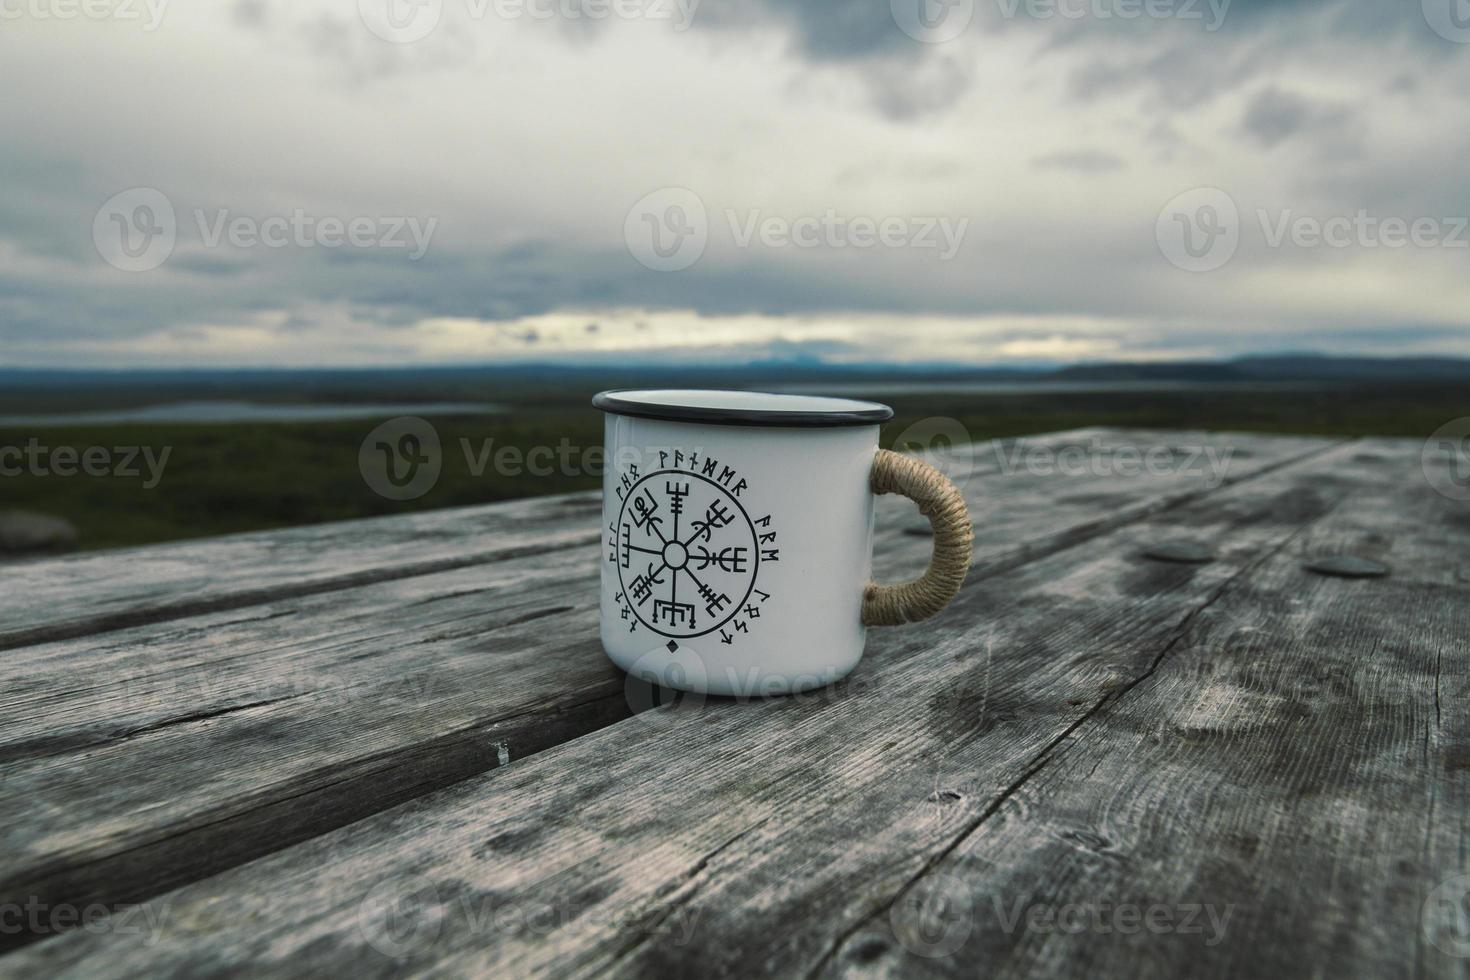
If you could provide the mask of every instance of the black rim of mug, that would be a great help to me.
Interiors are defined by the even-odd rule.
[[[880,403],[846,399],[831,399],[865,407],[840,410],[771,410],[653,403],[639,400],[634,396],[649,393],[645,390],[615,390],[598,393],[592,400],[593,407],[610,414],[657,420],[725,425],[787,427],[839,427],[876,425],[894,418],[894,409]],[[690,390],[691,394],[722,394],[727,392]],[[738,394],[767,394],[755,392],[738,392]]]

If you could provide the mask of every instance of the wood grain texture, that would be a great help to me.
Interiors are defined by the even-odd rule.
[[[191,615],[246,607],[282,597],[312,594],[503,560],[526,554],[543,554],[589,546],[599,540],[600,493],[579,493],[381,518],[374,518],[9,564],[1,570],[8,586],[0,595],[0,650]]]
[[[601,493],[586,492],[236,535],[156,546],[38,560],[5,566],[6,579],[16,585],[0,594],[0,649],[191,615],[245,607],[279,598],[334,590],[492,562],[530,553],[546,553],[588,545],[601,539],[596,518],[600,513]],[[1062,446],[1087,441],[1103,430],[1080,430],[1037,437],[1028,444]],[[997,459],[978,460],[979,471],[993,472]]]
[[[280,598],[335,590],[493,562],[529,554],[550,554],[590,545],[599,538],[600,493],[580,493],[232,536],[166,545],[7,564],[2,571],[7,588],[0,590],[0,650],[197,614],[247,607]],[[1143,453],[1170,450],[1175,464],[1205,474],[1218,459],[1206,453],[1232,449],[1229,462],[1248,472],[1255,439],[1183,432],[1085,429],[976,444],[965,469],[975,475],[1024,472],[1044,466],[1065,467],[1092,453],[1125,450],[1132,455],[1118,469],[1137,469]],[[1279,437],[1270,445],[1306,447],[1311,440]]]
[[[756,703],[710,702],[651,712],[156,900],[169,919],[153,947],[128,936],[69,934],[19,952],[6,965],[75,975],[251,971],[476,974],[507,972],[666,974],[986,969],[992,960],[915,956],[893,938],[893,910],[930,876],[971,880],[944,865],[1010,821],[1022,850],[1004,857],[1040,894],[1069,894],[1068,859],[1086,871],[1113,861],[1120,894],[1150,896],[1150,883],[1180,890],[1216,867],[1213,850],[1189,850],[1190,835],[1241,822],[1273,823],[1274,862],[1250,866],[1267,888],[1290,888],[1302,854],[1347,898],[1297,906],[1300,931],[1270,934],[1269,915],[1247,943],[1272,939],[1292,972],[1313,972],[1326,943],[1386,908],[1397,926],[1427,890],[1423,866],[1394,867],[1399,879],[1378,880],[1371,839],[1312,824],[1342,846],[1322,860],[1282,812],[1291,794],[1325,821],[1336,805],[1325,788],[1344,787],[1409,748],[1423,771],[1433,771],[1423,704],[1400,705],[1388,695],[1423,690],[1424,651],[1409,650],[1388,609],[1441,617],[1428,635],[1443,640],[1464,622],[1465,593],[1458,579],[1466,532],[1426,533],[1418,506],[1442,518],[1441,502],[1420,496],[1399,525],[1385,516],[1402,503],[1417,449],[1384,443],[1360,461],[1361,446],[1344,446],[968,585],[953,612],[921,627],[873,636],[869,655],[851,681],[818,695]],[[1371,693],[1369,707],[1402,720],[1360,730],[1383,744],[1336,758],[1330,740],[1317,739],[1317,776],[1289,762],[1253,797],[1250,756],[1288,755],[1301,704],[1333,706],[1351,684]],[[1211,690],[1216,672],[1190,669],[1186,651],[1244,644],[1248,663],[1297,662],[1309,688],[1235,703],[1256,679]],[[1175,817],[1169,782],[1130,754],[1200,752],[1216,726],[1240,728],[1217,766],[1180,785],[1189,812]],[[1355,648],[1326,667],[1305,629],[1316,623],[1308,600],[1391,583],[1401,591],[1354,618],[1355,602],[1337,603],[1346,617],[1329,636]],[[1396,566],[1394,578],[1369,583],[1309,578],[1299,564],[1308,551],[1374,546]],[[1414,810],[1416,854],[1464,857],[1463,824]],[[1221,558],[1210,565],[1171,565],[1142,558],[1141,544],[1183,534],[1214,544]],[[1098,818],[1096,792],[1130,785],[1147,805],[1116,827]],[[1221,953],[1189,961],[1201,973],[1253,962],[1239,935],[1227,931]],[[1178,972],[1180,957],[1160,944],[1127,961],[1136,972]],[[1252,648],[1236,634],[1246,618],[1295,641]],[[1404,688],[1367,643],[1403,643]],[[1167,708],[1115,722],[1167,681]],[[1441,709],[1434,739],[1463,745],[1464,728]],[[1031,941],[1029,933],[1003,947],[1021,970]],[[1107,956],[1096,949],[1067,963],[1077,973]],[[1374,907],[1363,892],[1389,883],[1392,894]],[[1439,782],[1439,800],[1459,799],[1464,785]],[[1383,798],[1413,781],[1387,772]],[[1463,780],[1463,772],[1442,763],[1434,779]],[[1132,744],[1155,733],[1166,736],[1154,750]],[[1427,973],[1447,972],[1443,962],[1421,960]],[[406,913],[391,929],[385,909]],[[1071,748],[1095,740],[1093,757]],[[1049,807],[1071,793],[1071,809]]]
[[[48,902],[131,902],[301,841],[416,796],[624,719],[633,711],[622,676],[602,658],[596,637],[597,548],[523,557],[330,592],[311,591],[250,607],[153,623],[91,637],[23,647],[9,652],[9,684],[0,699],[0,772],[7,790],[0,802],[7,843],[0,861],[0,899],[34,895]],[[1105,454],[1094,471],[1062,476],[1046,471],[985,469],[966,485],[979,521],[1005,529],[977,547],[977,574],[983,576],[1064,547],[1110,526],[1208,492],[1216,483],[1210,472],[1183,465],[1192,445],[1232,450],[1227,479],[1242,479],[1324,450],[1319,441],[1233,436],[1170,442],[1181,450],[1177,472],[1116,474]],[[899,506],[884,506],[878,566],[897,576],[926,563],[928,541],[905,532],[917,519]],[[1123,448],[1160,446],[1156,436],[1112,433],[1101,443],[1109,455]],[[1033,444],[1049,448],[1078,444],[1068,435]]]
[[[1470,871],[1470,777],[1467,773],[1470,609],[1470,512],[1415,479],[1415,447],[1377,444],[1355,458],[1393,460],[1401,474],[1389,493],[1355,491],[1283,549],[1246,570],[1195,613],[1137,683],[1099,700],[1085,721],[1047,745],[1023,778],[977,816],[943,817],[951,836],[885,908],[870,906],[862,921],[844,931],[816,972],[825,975],[1033,976],[1083,972],[1105,976],[1459,976],[1470,966],[1470,934],[1464,918]],[[1376,557],[1393,565],[1388,580],[1356,581],[1308,574],[1303,559],[1325,553]],[[974,761],[957,754],[936,767],[936,786],[963,786]]]

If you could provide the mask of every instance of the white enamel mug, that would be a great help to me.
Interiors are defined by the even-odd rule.
[[[833,683],[852,671],[862,655],[868,626],[913,622],[936,613],[954,597],[969,566],[972,532],[962,496],[941,473],[919,460],[878,449],[879,425],[894,414],[886,405],[844,399],[731,391],[653,390],[603,392],[592,403],[605,413],[604,539],[601,584],[601,640],[608,657],[622,669],[649,683],[704,694],[754,696],[794,693]],[[915,499],[935,529],[935,557],[924,577],[901,586],[871,584],[874,493],[900,492]]]

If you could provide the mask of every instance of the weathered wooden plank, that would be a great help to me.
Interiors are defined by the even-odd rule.
[[[957,827],[1012,798],[1045,750],[1097,714],[1100,703],[1145,681],[1196,618],[1238,580],[1353,495],[1363,497],[1365,513],[1390,506],[1405,467],[1372,477],[1353,465],[1351,445],[966,587],[954,613],[922,627],[874,634],[870,657],[847,684],[807,697],[744,704],[723,702],[641,715],[583,739],[158,899],[171,915],[160,945],[144,948],[131,937],[74,935],[36,945],[12,961],[28,968],[126,974],[130,971],[349,970],[355,973],[529,971],[646,973],[660,968],[745,973],[820,967],[843,934],[860,927],[940,855]],[[1181,531],[1222,543],[1220,560],[1201,567],[1142,560],[1137,544]],[[419,929],[385,932],[383,899],[429,898]],[[938,766],[962,753],[976,766],[968,791],[954,799],[934,781]]]
[[[0,751],[7,791],[0,805],[7,846],[0,858],[0,896],[36,895],[50,902],[132,901],[340,826],[434,788],[606,725],[629,714],[622,680],[596,649],[596,548],[534,556],[343,591],[289,597],[241,611],[223,612],[10,651],[10,682],[0,700]],[[972,481],[969,494],[986,522],[1005,533],[983,534],[976,558],[982,575],[1073,543],[1081,536],[1205,493],[1215,480],[1200,470],[1115,476],[1105,467],[1069,476],[1024,470]],[[1228,479],[1240,479],[1323,449],[1316,441],[1222,436],[1207,444],[1236,450]],[[887,515],[879,544],[889,572],[922,565],[929,543],[904,531],[898,512]]]
[[[327,591],[492,562],[517,556],[570,550],[597,541],[600,494],[578,493],[384,518],[378,518],[11,564],[2,570],[8,586],[0,595],[0,650],[190,615],[245,607],[284,597]],[[1238,455],[1223,461],[1245,464],[1253,450],[1243,437],[1228,441],[1198,433],[1133,433],[1127,430],[1086,429],[978,444],[969,463],[977,476],[1076,466],[1081,453],[1131,448],[1135,456],[1125,465],[1139,468],[1143,452],[1174,446],[1173,464],[1208,474],[1221,458],[1201,453],[1231,447]],[[1285,446],[1294,440],[1277,439],[1275,445]]]
[[[102,553],[39,560],[7,567],[7,577],[17,584],[0,595],[0,649],[188,615],[243,607],[283,597],[333,590],[491,562],[530,553],[544,553],[583,546],[599,539],[595,515],[600,514],[600,492],[586,492],[214,538]],[[1066,445],[1091,438],[1099,429],[1041,436],[1031,443]],[[981,472],[995,471],[995,458],[978,459]]]
[[[7,586],[0,598],[0,650],[201,613],[241,608],[283,597],[338,590],[388,580],[489,563],[528,554],[543,554],[589,546],[599,539],[600,493],[577,493],[471,507],[367,519],[10,564],[2,569]]]
[[[1355,494],[1301,536],[1297,544],[1244,571],[1188,621],[1139,681],[1099,699],[1084,721],[1048,745],[1023,777],[979,813],[958,804],[981,760],[958,752],[935,765],[936,817],[948,836],[941,849],[889,902],[858,896],[843,913],[862,922],[847,929],[819,972],[835,975],[1035,976],[1085,973],[1106,976],[1452,976],[1466,973],[1470,942],[1464,918],[1470,874],[1470,689],[1470,591],[1463,576],[1470,512],[1414,478],[1415,454],[1380,444],[1364,450],[1400,460],[1401,478],[1392,494]],[[1302,558],[1326,553],[1376,557],[1394,566],[1390,579],[1355,581],[1303,573]]]

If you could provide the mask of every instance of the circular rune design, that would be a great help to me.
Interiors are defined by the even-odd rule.
[[[640,478],[624,495],[615,526],[613,557],[627,606],[640,623],[656,633],[671,637],[696,637],[715,631],[742,610],[755,586],[760,560],[756,528],[742,505],[724,486],[698,474],[681,470],[661,470]]]

